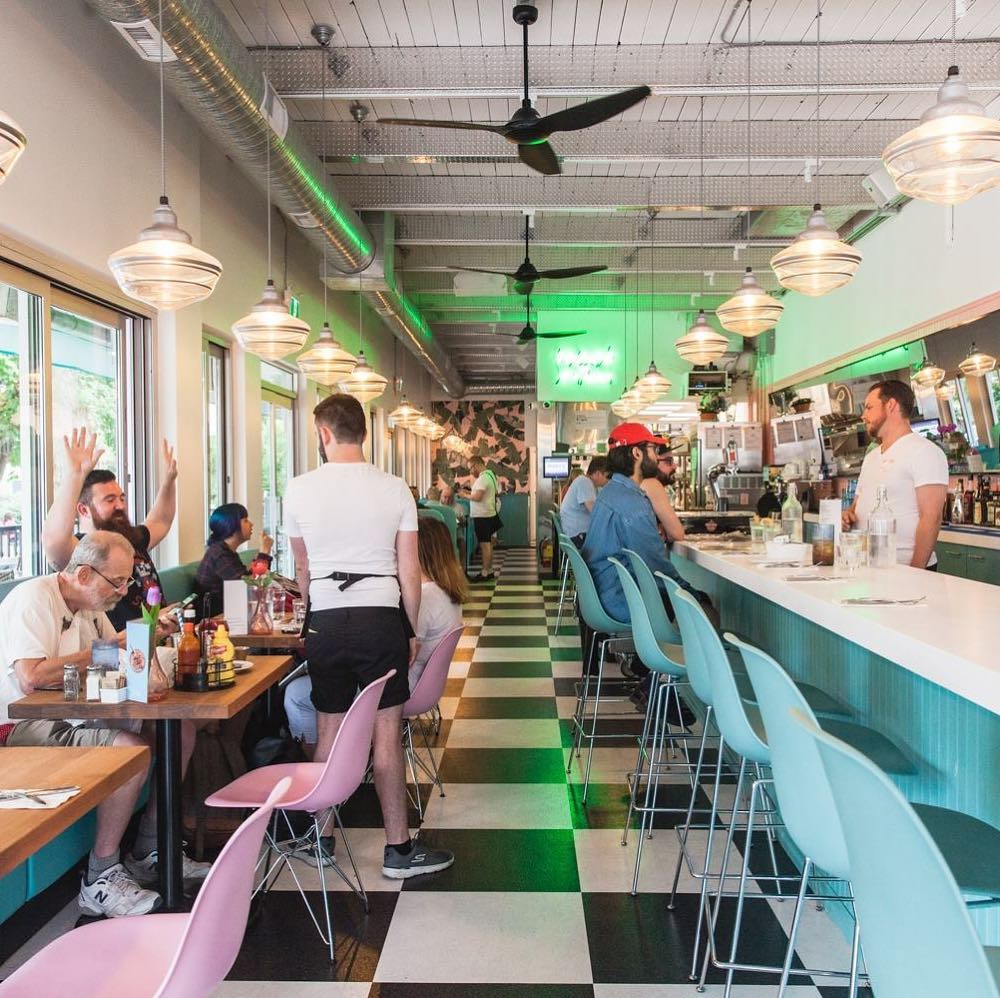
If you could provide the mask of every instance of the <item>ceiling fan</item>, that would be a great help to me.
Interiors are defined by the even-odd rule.
[[[529,247],[529,218],[525,215],[524,228],[525,258],[514,273],[454,265],[453,269],[469,272],[485,273],[508,277],[515,282],[514,289],[517,294],[530,295],[534,285],[539,279],[564,279],[589,275],[607,270],[607,265],[539,270],[530,262]]]
[[[520,3],[513,8],[513,20],[523,28],[523,72],[524,94],[521,106],[507,123],[500,125],[487,123],[424,119],[380,118],[382,124],[419,126],[486,131],[500,135],[517,145],[519,158],[532,169],[545,175],[558,175],[561,171],[555,153],[547,139],[555,132],[580,130],[609,120],[650,95],[650,88],[644,85],[611,94],[543,116],[533,107],[528,92],[528,27],[536,21],[539,12],[534,4]]]
[[[586,330],[540,333],[530,324],[530,292],[526,298],[526,324],[519,333],[509,332],[505,333],[501,332],[500,335],[517,336],[517,345],[522,346],[539,339],[556,339],[584,335]]]

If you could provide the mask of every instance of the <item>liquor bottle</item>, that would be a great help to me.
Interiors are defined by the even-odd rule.
[[[994,491],[990,491],[987,506],[987,516],[986,525],[990,527],[996,527],[998,524],[998,508],[1000,508],[1000,495]]]
[[[887,488],[883,485],[876,487],[876,502],[868,521],[869,543],[869,562],[872,567],[881,568],[893,567],[896,563],[896,521],[888,501]]]
[[[963,524],[966,522],[964,514],[964,479],[959,479],[957,487],[952,497],[951,523],[956,524]]]
[[[965,523],[973,523],[973,511],[975,503],[975,497],[973,487],[973,481],[970,476],[969,482],[964,494],[964,509]]]
[[[786,499],[781,508],[781,519],[782,533],[789,537],[790,541],[794,543],[803,543],[803,513],[801,504],[797,498],[797,490],[795,482],[789,482]]]
[[[195,632],[195,620],[196,614],[193,608],[184,610],[183,632],[177,648],[177,664],[175,672],[175,686],[182,687],[185,676],[197,674],[199,661],[201,653],[201,644]]]
[[[984,494],[984,484],[982,476],[980,476],[973,503],[973,512],[972,521],[973,525],[980,526],[984,524],[984,512],[983,508],[985,503]]]

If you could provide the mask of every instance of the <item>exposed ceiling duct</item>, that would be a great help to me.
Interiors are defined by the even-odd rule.
[[[274,202],[322,252],[325,247],[330,265],[347,274],[360,274],[376,263],[376,242],[371,232],[338,191],[329,184],[324,167],[256,63],[210,0],[170,0],[163,26],[164,77],[169,89],[209,136],[262,188],[265,182],[266,135],[271,145],[271,187]],[[363,291],[390,330],[418,358],[439,385],[451,395],[462,395],[463,381],[416,308],[396,286],[387,287],[381,272],[377,280],[378,288]],[[91,6],[117,29],[144,58],[156,62],[159,55],[143,42],[156,35],[158,0],[88,0]]]
[[[489,396],[501,398],[512,395],[534,395],[536,391],[536,383],[534,379],[525,380],[487,381],[467,381],[465,392],[466,397],[481,396]]]

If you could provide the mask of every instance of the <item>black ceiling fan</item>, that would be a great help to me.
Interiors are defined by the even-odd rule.
[[[564,279],[589,275],[607,270],[607,265],[539,270],[530,262],[529,247],[529,219],[525,215],[524,230],[525,258],[515,272],[508,272],[454,265],[454,269],[463,271],[492,274],[508,277],[515,282],[514,289],[517,294],[530,295],[534,285],[539,279]]]
[[[500,125],[486,123],[423,119],[380,118],[382,124],[434,127],[486,131],[500,135],[518,146],[519,159],[531,168],[545,175],[558,175],[561,171],[555,153],[547,140],[555,132],[580,130],[609,120],[650,95],[650,88],[644,85],[611,94],[542,117],[533,106],[528,94],[528,27],[536,21],[539,12],[533,4],[521,3],[513,8],[513,20],[523,28],[523,71],[524,93],[521,106],[507,123]]]
[[[530,292],[526,298],[526,324],[519,333],[507,332],[501,332],[500,335],[516,336],[518,345],[522,346],[539,339],[556,339],[584,335],[586,330],[573,331],[540,333],[530,324]]]

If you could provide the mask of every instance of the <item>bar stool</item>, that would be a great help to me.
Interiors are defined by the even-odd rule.
[[[1000,948],[982,946],[946,860],[917,814],[889,779],[861,754],[820,729],[798,711],[792,716],[817,746],[843,834],[870,976],[879,998],[937,998],[947,995],[981,998],[1000,998]]]
[[[786,830],[805,857],[803,876],[789,938],[788,950],[778,995],[784,994],[811,871],[816,866],[842,881],[850,880],[850,864],[834,801],[814,739],[792,717],[794,711],[811,724],[832,729],[830,722],[819,722],[785,670],[774,658],[750,644],[738,642],[758,701],[769,744],[778,803]],[[911,808],[924,825],[964,893],[1000,901],[1000,830],[976,818],[947,808],[915,803]],[[872,756],[872,735],[883,737],[857,725],[840,725],[841,740],[868,756]],[[851,988],[856,988],[858,945],[858,924],[856,920],[852,951]],[[869,831],[879,827],[869,820]]]
[[[565,550],[575,581],[580,618],[591,631],[589,649],[584,649],[582,682],[579,688],[574,718],[575,734],[566,773],[571,771],[573,752],[579,757],[583,741],[588,741],[589,747],[581,802],[586,803],[595,742],[598,737],[597,724],[600,705],[605,655],[609,644],[631,639],[631,624],[611,618],[605,611],[600,601],[589,568],[580,553],[568,538],[562,535],[566,539]],[[586,730],[587,709],[591,699],[590,686],[594,684],[592,723],[589,731]],[[594,676],[594,665],[595,653],[597,659],[596,680]],[[614,738],[627,738],[629,735],[607,735]]]
[[[565,545],[574,543],[564,534],[559,515],[554,512],[551,514],[556,540],[556,547],[560,561],[561,584],[557,615],[554,634],[558,634],[564,606],[568,596],[571,606],[573,601],[572,593],[568,593],[569,575],[569,560],[566,554]]]

